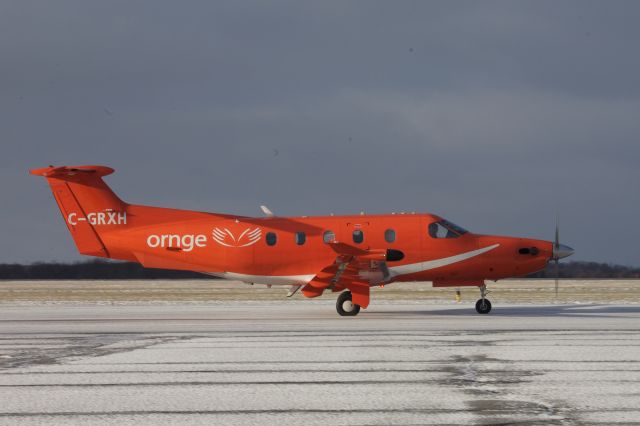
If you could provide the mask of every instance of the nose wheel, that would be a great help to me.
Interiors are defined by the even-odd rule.
[[[339,295],[337,300],[336,307],[337,312],[341,316],[356,316],[360,310],[360,306],[352,302],[352,295],[350,291],[345,291]]]
[[[477,313],[482,314],[488,314],[491,310],[492,307],[490,301],[485,297],[487,292],[486,289],[486,285],[482,284],[484,285],[480,286],[479,287],[481,295],[481,298],[477,301],[475,306]]]

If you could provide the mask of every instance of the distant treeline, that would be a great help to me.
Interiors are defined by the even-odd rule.
[[[559,278],[600,278],[604,279],[625,278],[640,278],[640,268],[635,268],[618,265],[594,262],[572,261],[574,262],[559,263]],[[555,263],[549,263],[546,269],[535,274],[530,275],[531,278],[555,278]]]
[[[93,280],[140,279],[212,279],[213,277],[193,272],[142,268],[138,263],[119,262],[99,260],[93,260],[85,262],[68,263],[0,264],[0,280],[36,280],[57,279],[72,280],[76,279]],[[596,262],[568,262],[559,264],[559,278],[640,278],[640,268],[635,268]],[[554,278],[554,264],[549,264],[546,270],[529,276],[533,278]]]
[[[0,279],[7,280],[44,280],[48,279],[71,280],[106,280],[129,279],[194,279],[205,278],[212,279],[212,277],[193,272],[156,269],[147,269],[136,263],[98,260],[93,260],[75,263],[43,263],[21,264],[0,264]]]

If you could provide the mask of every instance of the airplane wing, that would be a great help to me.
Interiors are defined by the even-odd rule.
[[[334,242],[328,244],[336,253],[336,258],[334,262],[321,270],[309,283],[302,288],[302,293],[307,297],[318,297],[327,289],[337,292],[347,289],[352,292],[352,302],[364,308],[368,307],[369,301],[370,287],[387,281],[390,277],[389,271],[386,264],[387,250],[364,250],[342,243]]]

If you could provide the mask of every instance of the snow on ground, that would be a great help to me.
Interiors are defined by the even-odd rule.
[[[579,305],[568,304],[522,305],[494,304],[494,310],[488,316],[478,316],[470,304],[456,305],[403,303],[375,304],[355,318],[339,318],[330,304],[285,301],[279,302],[149,305],[3,305],[0,311],[0,425],[65,424],[99,425],[122,424],[257,424],[264,425],[313,424],[359,425],[364,424],[625,424],[640,423],[640,306],[605,304]]]

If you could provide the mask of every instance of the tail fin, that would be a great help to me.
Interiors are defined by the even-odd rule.
[[[102,179],[103,176],[111,174],[114,170],[108,167],[88,165],[90,166],[75,166],[49,167],[31,170],[31,174],[42,176],[47,179],[63,217],[78,249],[81,254],[103,257],[111,257],[100,235],[119,225],[126,225],[127,219],[126,214],[127,204],[118,198]]]

